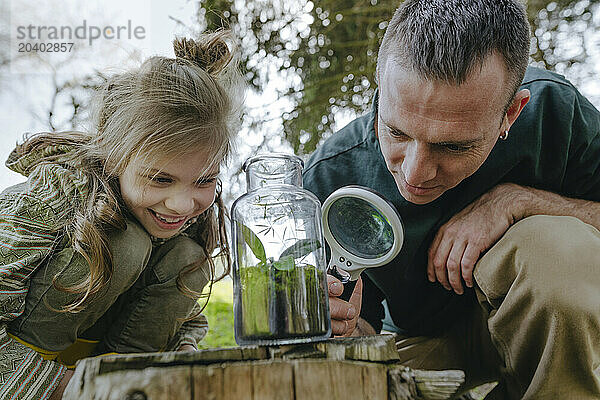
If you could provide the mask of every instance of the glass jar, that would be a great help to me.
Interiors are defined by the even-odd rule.
[[[245,162],[243,168],[246,174],[247,192],[235,201],[232,207],[234,306],[235,341],[240,345],[255,344],[267,345],[303,342],[328,339],[331,333],[326,276],[326,263],[321,223],[321,209],[319,201],[313,194],[302,188],[302,160],[294,155],[273,154],[253,157]]]

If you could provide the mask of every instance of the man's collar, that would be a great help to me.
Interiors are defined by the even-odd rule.
[[[376,88],[374,93],[372,103],[372,108],[371,106],[372,111],[377,112],[378,100],[378,88]]]
[[[369,113],[368,126],[365,132],[365,139],[370,139],[376,141],[377,135],[376,137],[375,126],[377,114],[378,102],[378,89],[376,89],[373,96],[372,104],[371,109]]]

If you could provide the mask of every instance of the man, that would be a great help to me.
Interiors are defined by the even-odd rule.
[[[382,299],[402,335],[397,347],[403,363],[411,367],[434,369],[460,368],[468,374],[464,389],[490,380],[501,382],[487,398],[512,399],[600,399],[600,202],[600,114],[564,77],[534,68],[528,68],[529,28],[523,6],[516,0],[406,0],[394,14],[380,47],[377,70],[378,91],[370,113],[359,118],[331,137],[311,156],[304,174],[305,186],[323,200],[337,188],[350,184],[365,185],[385,195],[398,209],[405,225],[405,243],[399,256],[388,265],[364,271],[349,303],[335,297],[341,293],[340,282],[329,276],[332,327],[336,335],[373,334],[381,330],[384,313]]]

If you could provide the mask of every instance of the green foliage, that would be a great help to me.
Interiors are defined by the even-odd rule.
[[[233,302],[210,300],[203,313],[207,317],[209,324],[209,331],[207,335],[199,344],[199,348],[203,349],[221,347],[232,347],[237,345],[234,338],[233,319]]]
[[[378,45],[383,36],[387,22],[397,5],[396,1],[370,0],[335,0],[317,2],[318,6],[310,10],[314,21],[311,25],[309,35],[303,39],[299,48],[292,54],[291,64],[302,79],[303,85],[299,90],[293,88],[289,93],[295,100],[296,108],[284,121],[286,137],[297,153],[309,153],[313,151],[323,135],[332,133],[337,110],[348,109],[361,113],[368,108],[376,86],[374,80]]]
[[[294,260],[292,256],[287,256],[282,258],[277,261],[272,263],[273,267],[274,267],[278,270],[290,270],[294,268],[295,268],[295,264]]]
[[[527,7],[529,21],[532,28],[532,44],[531,59],[546,69],[564,73],[568,68],[585,63],[588,58],[588,49],[585,44],[584,33],[587,29],[598,30],[598,26],[594,26],[593,17],[594,9],[598,10],[599,0],[528,0]],[[580,79],[592,78],[592,71],[588,71]]]
[[[315,239],[301,239],[289,247],[284,250],[280,256],[280,260],[288,256],[292,256],[297,259],[303,257],[320,248],[321,246],[320,242]]]
[[[267,260],[264,245],[255,233],[251,229],[240,223],[238,223],[239,229],[241,230],[244,240],[255,256],[257,258],[261,261],[262,264],[266,264]]]

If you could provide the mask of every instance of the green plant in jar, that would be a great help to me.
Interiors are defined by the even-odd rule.
[[[243,319],[242,323],[245,336],[258,338],[265,337],[291,338],[326,332],[328,327],[323,322],[328,299],[324,295],[325,291],[322,286],[324,279],[323,272],[315,266],[303,261],[310,253],[322,247],[321,243],[314,239],[299,239],[280,254],[276,261],[272,258],[267,258],[264,245],[257,235],[250,229],[242,224],[238,224],[246,244],[254,255],[260,262],[255,265],[239,266],[239,279],[242,290],[241,303]]]

